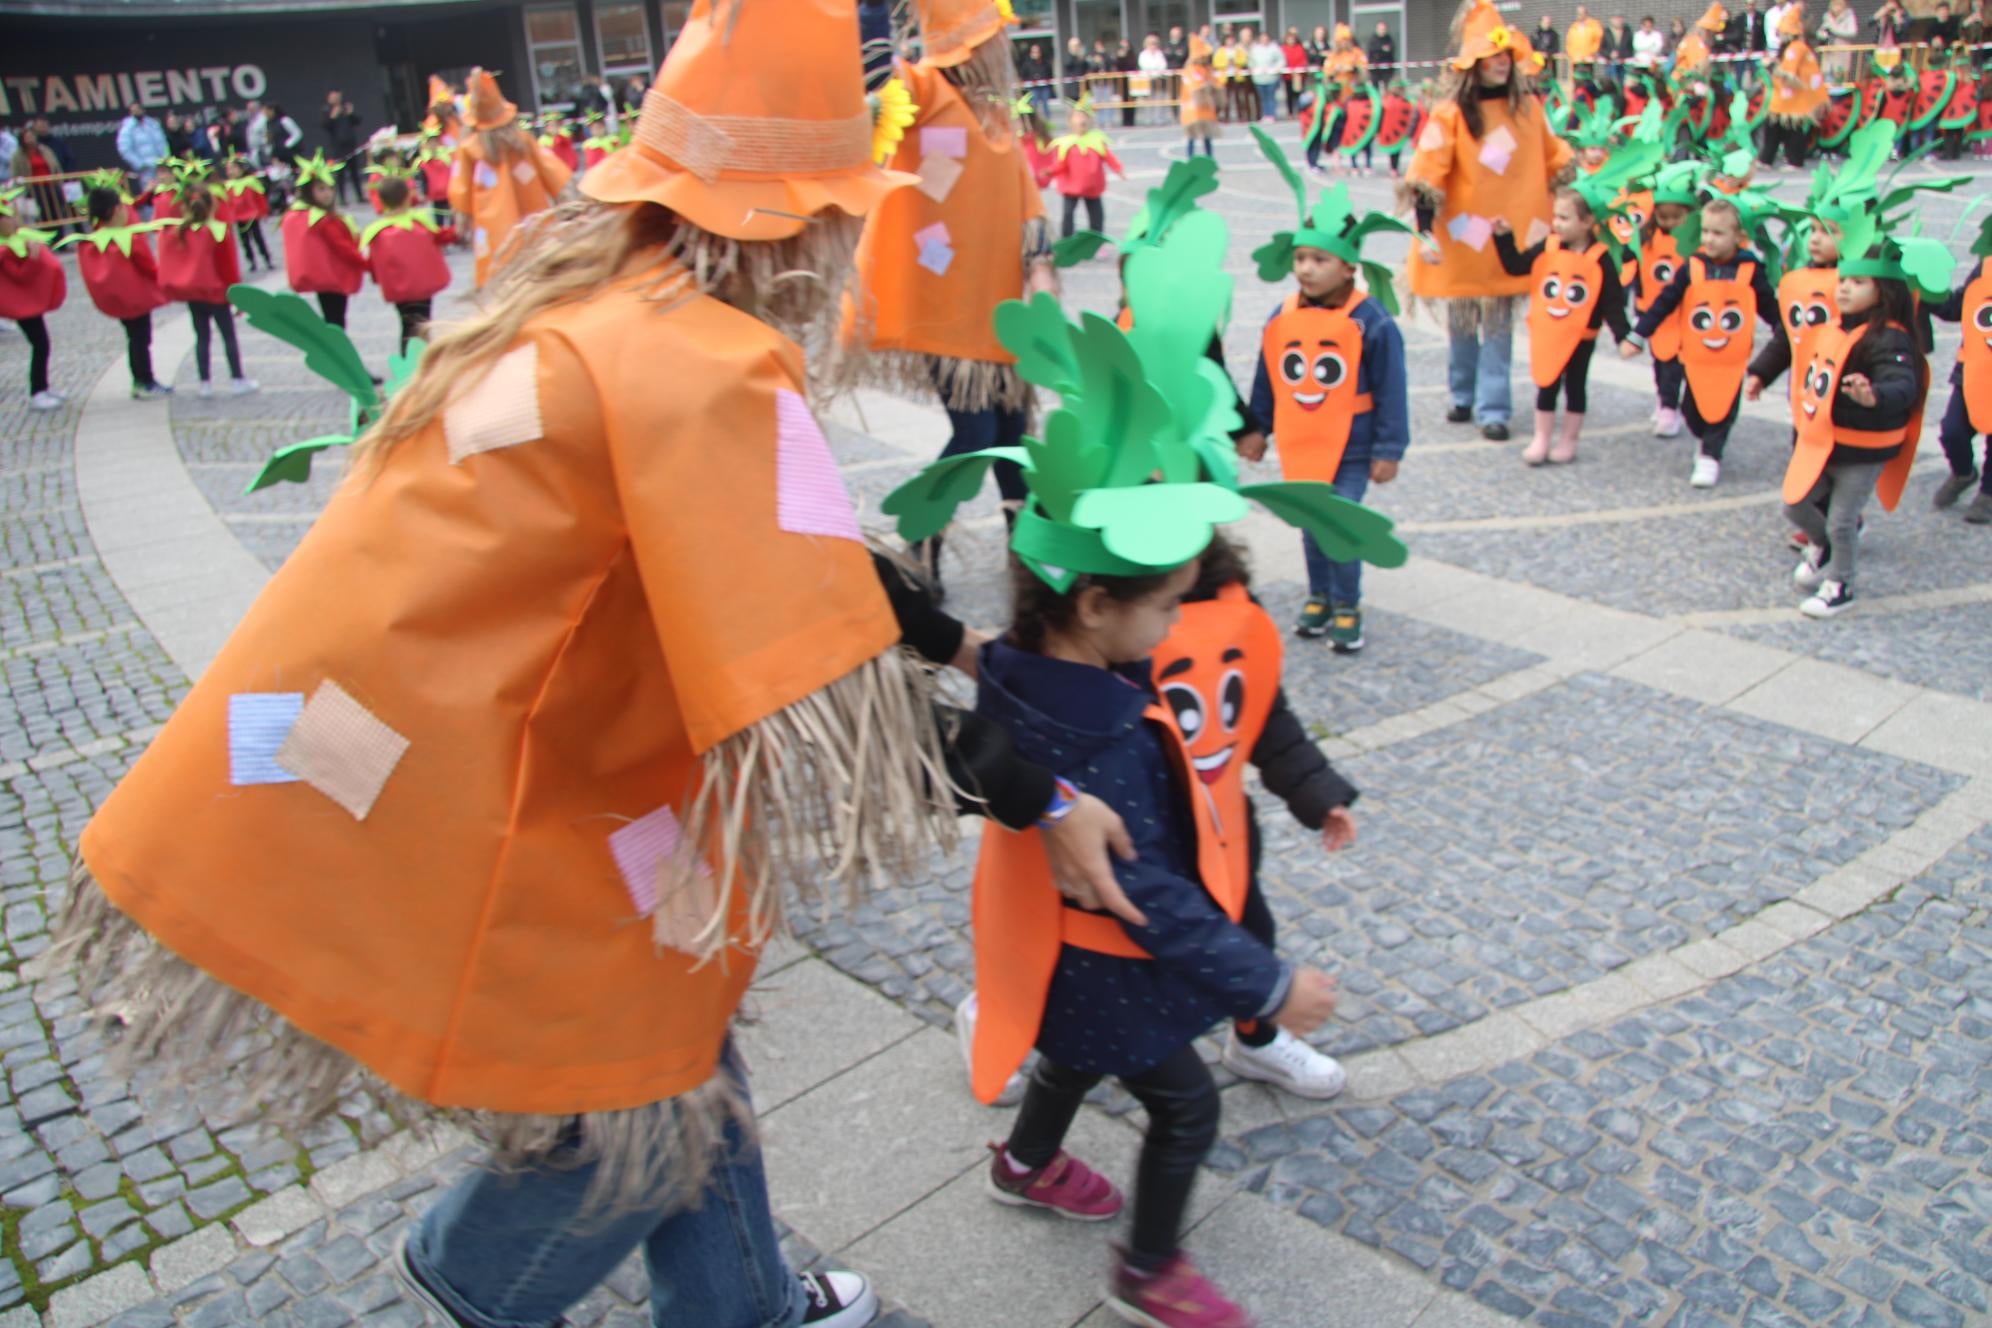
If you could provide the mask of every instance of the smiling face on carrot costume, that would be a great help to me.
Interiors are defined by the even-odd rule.
[[[1154,654],[1156,686],[1172,710],[1198,780],[1220,794],[1220,816],[1233,820],[1232,795],[1242,794],[1243,768],[1262,733],[1279,686],[1283,649],[1279,630],[1240,585],[1225,585],[1216,599],[1184,605],[1182,619]]]
[[[1582,248],[1566,247],[1559,235],[1546,244],[1544,253],[1535,265],[1529,312],[1531,377],[1538,387],[1546,387],[1558,380],[1579,344],[1595,336],[1590,317],[1601,294],[1604,249],[1590,236]],[[1568,206],[1560,198],[1557,207]]]
[[[1353,394],[1354,375],[1347,348],[1336,338],[1317,338],[1312,343],[1297,338],[1283,346],[1273,370],[1276,388],[1301,410],[1312,413],[1320,410],[1339,394],[1344,396]]]
[[[1688,259],[1695,273],[1681,307],[1680,357],[1698,408],[1718,418],[1729,410],[1740,391],[1751,353],[1756,304],[1752,288],[1754,264],[1740,263],[1735,279],[1717,280],[1707,278],[1705,259]]]

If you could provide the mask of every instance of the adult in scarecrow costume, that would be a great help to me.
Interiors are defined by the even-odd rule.
[[[1420,131],[1401,191],[1415,212],[1418,238],[1409,266],[1410,288],[1415,299],[1443,302],[1449,325],[1450,421],[1478,421],[1486,438],[1505,441],[1512,412],[1510,375],[1515,301],[1528,289],[1528,279],[1505,274],[1492,241],[1492,218],[1504,216],[1517,234],[1528,238],[1548,224],[1553,190],[1574,172],[1572,148],[1552,131],[1535,88],[1536,57],[1519,31],[1508,26],[1491,0],[1469,0],[1456,24],[1459,52],[1451,59],[1440,97]]]
[[[919,0],[917,10],[924,57],[896,69],[917,112],[887,165],[919,177],[915,186],[893,194],[869,217],[858,253],[859,285],[843,327],[868,382],[917,394],[937,393],[952,426],[943,457],[1017,445],[1028,423],[1032,388],[1017,372],[1015,356],[997,337],[991,320],[998,303],[1024,295],[1027,277],[1048,288],[1052,271],[1040,194],[1013,119],[1016,79],[1007,27],[1015,20],[1002,0]],[[1025,496],[1021,476],[1007,464],[995,476],[1008,511]],[[938,576],[940,531],[921,551],[927,566]]]
[[[519,124],[518,107],[504,98],[494,76],[479,68],[468,79],[468,122],[465,135],[456,152],[449,192],[450,207],[470,219],[476,286],[486,285],[512,231],[528,217],[550,207],[567,184],[572,173]]]
[[[942,800],[934,722],[808,398],[804,350],[834,350],[835,285],[849,269],[862,214],[902,180],[876,168],[849,0],[697,4],[652,85],[633,143],[587,176],[586,195],[538,224],[487,286],[481,312],[441,336],[356,449],[353,474],[83,836],[55,956],[78,963],[85,998],[123,1013],[123,1052],[154,1070],[242,1087],[252,1105],[299,1126],[325,1117],[345,1094],[370,1091],[406,1120],[447,1113],[479,1129],[500,1166],[469,1175],[410,1231],[399,1268],[447,1323],[549,1323],[641,1245],[658,1317],[716,1328],[864,1323],[875,1301],[859,1278],[793,1276],[779,1252],[729,1024],[792,890],[811,898],[926,858],[955,818]]]

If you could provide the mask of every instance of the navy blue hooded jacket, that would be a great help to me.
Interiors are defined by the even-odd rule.
[[[1121,814],[1140,857],[1134,862],[1112,859],[1117,880],[1149,924],[1124,930],[1153,959],[1135,960],[1062,946],[1036,1047],[1056,1064],[1080,1072],[1126,1075],[1150,1069],[1222,1020],[1267,1017],[1283,1005],[1291,979],[1289,968],[1272,951],[1228,917],[1199,880],[1195,824],[1162,732],[1143,713],[1155,698],[1148,662],[1108,670],[1037,655],[997,641],[983,649],[976,710],[1008,731],[1019,755],[1049,767]]]

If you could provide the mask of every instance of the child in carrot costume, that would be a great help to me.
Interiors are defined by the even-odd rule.
[[[1495,241],[1505,272],[1530,276],[1531,376],[1537,387],[1534,437],[1522,455],[1526,465],[1573,463],[1587,407],[1587,376],[1599,329],[1607,324],[1621,343],[1630,334],[1619,270],[1624,251],[1609,230],[1601,241],[1598,229],[1600,219],[1608,220],[1624,185],[1649,170],[1663,152],[1656,144],[1623,146],[1607,167],[1556,193],[1549,235],[1524,251],[1517,249],[1511,226],[1502,218],[1494,224]],[[1552,445],[1559,388],[1566,407],[1562,430]]]
[[[1104,1222],[1124,1208],[1118,1187],[1062,1148],[1081,1099],[1106,1075],[1114,1075],[1146,1105],[1148,1121],[1127,1249],[1116,1257],[1108,1295],[1122,1317],[1167,1328],[1243,1328],[1246,1315],[1198,1272],[1180,1247],[1185,1211],[1199,1164],[1216,1136],[1220,1102],[1193,1040],[1221,1019],[1263,1019],[1304,1034],[1333,1013],[1334,983],[1323,973],[1286,964],[1242,924],[1250,873],[1247,829],[1216,806],[1188,741],[1202,714],[1163,689],[1194,667],[1161,676],[1151,656],[1170,634],[1217,526],[1246,515],[1249,500],[1310,531],[1338,553],[1394,564],[1405,555],[1386,521],[1315,481],[1235,487],[1227,428],[1235,418],[1203,355],[1222,300],[1146,300],[1149,289],[1191,292],[1210,278],[1202,227],[1176,226],[1160,245],[1129,255],[1127,281],[1136,314],[1131,332],[1091,314],[1071,323],[1048,294],[1000,309],[997,326],[1028,378],[1059,391],[1060,404],[1021,452],[1028,495],[1011,537],[1015,588],[1012,630],[981,653],[977,711],[1006,727],[1024,755],[1050,764],[1071,787],[1103,796],[1130,825],[1139,857],[1116,867],[1147,922],[1139,926],[1063,905],[1051,885],[1039,833],[992,830],[983,838],[973,899],[980,1013],[971,1039],[976,1096],[992,1101],[1033,1046],[1041,1053],[1008,1140],[994,1146],[986,1184],[997,1202]],[[987,452],[941,459],[885,500],[903,538],[915,543],[942,526],[997,455]],[[1241,712],[1270,700],[1238,694]]]
[[[1940,441],[1951,472],[1936,490],[1932,505],[1940,510],[1952,506],[1977,483],[1980,491],[1964,511],[1964,521],[1974,524],[1992,524],[1992,217],[1985,218],[1970,252],[1976,260],[1964,281],[1932,313],[1937,317],[1962,323],[1962,338],[1959,353],[1950,375],[1951,392],[1941,425]],[[1986,437],[1988,450],[1984,465],[1973,465],[1973,434]]]
[[[1685,419],[1699,445],[1690,479],[1691,487],[1708,488],[1719,482],[1722,455],[1739,409],[1751,351],[1754,322],[1760,319],[1771,325],[1774,338],[1783,339],[1784,331],[1765,259],[1744,246],[1744,217],[1735,200],[1720,197],[1702,205],[1697,228],[1699,244],[1639,318],[1632,336],[1619,348],[1626,359],[1636,357],[1678,310],[1682,316],[1680,355],[1686,378]]]
[[[1651,194],[1650,228],[1640,230],[1636,260],[1621,271],[1622,280],[1632,294],[1635,314],[1643,315],[1672,281],[1683,260],[1675,238],[1679,227],[1690,219],[1700,202],[1696,166],[1689,161],[1662,166],[1655,174]],[[1678,313],[1661,321],[1649,343],[1656,394],[1653,434],[1662,438],[1678,437],[1685,423],[1681,408],[1686,379],[1679,360],[1680,318]],[[1698,234],[1698,223],[1688,233]]]
[[[242,280],[241,268],[233,231],[217,214],[214,193],[203,183],[194,183],[181,195],[182,216],[160,228],[159,268],[161,290],[167,299],[186,302],[195,331],[195,358],[199,381],[199,396],[210,396],[211,340],[216,333],[221,338],[230,374],[230,392],[237,396],[257,391],[258,384],[244,375],[228,289]]]
[[[451,274],[442,252],[447,239],[426,212],[413,210],[410,183],[404,179],[383,180],[378,189],[386,213],[362,232],[361,243],[370,271],[383,299],[394,306],[400,318],[400,349],[404,354],[410,341],[423,337],[431,315],[433,297],[449,286]]]
[[[362,286],[366,268],[358,243],[358,228],[337,206],[335,175],[342,167],[318,154],[298,161],[297,196],[283,219],[281,232],[288,282],[295,292],[315,296],[323,319],[333,326],[345,328],[348,301]]]
[[[589,196],[535,227],[461,328],[442,335],[361,442],[353,473],[84,833],[52,963],[75,962],[81,1004],[120,1010],[125,1053],[151,1070],[269,1091],[256,1105],[301,1125],[326,1121],[347,1093],[385,1097],[401,1121],[448,1115],[477,1129],[492,1154],[408,1229],[394,1268],[436,1323],[552,1323],[639,1248],[658,1304],[683,1323],[860,1328],[878,1309],[861,1276],[794,1273],[781,1255],[732,1021],[793,887],[832,892],[927,859],[955,822],[921,673],[899,656],[896,623],[808,399],[801,340],[828,343],[861,211],[900,183],[872,165],[854,11],[832,0],[721,7],[696,0],[663,65],[634,143],[590,173]],[[372,386],[343,338],[319,338],[358,403]],[[289,296],[250,301],[271,317],[310,316]]]
[[[1810,594],[1799,608],[1815,620],[1834,617],[1852,605],[1862,511],[1870,497],[1878,497],[1884,510],[1895,510],[1914,461],[1928,391],[1929,367],[1917,343],[1914,289],[1948,295],[1953,260],[1946,246],[1932,239],[1879,237],[1878,218],[1871,214],[1863,223],[1848,223],[1839,268],[1837,325],[1820,334],[1806,363],[1792,405],[1797,439],[1782,488],[1786,517],[1809,537],[1793,583]]]
[[[158,399],[172,394],[172,388],[155,380],[151,358],[151,312],[167,301],[158,284],[158,265],[145,234],[159,227],[157,222],[134,222],[118,190],[99,185],[89,191],[86,204],[92,230],[73,234],[54,245],[58,249],[77,244],[79,268],[93,303],[103,313],[121,323],[125,331],[133,399]]]
[[[44,316],[63,305],[67,293],[65,268],[49,248],[55,234],[23,226],[12,204],[26,192],[24,187],[0,188],[0,318],[14,319],[30,347],[29,372],[29,408],[39,411],[57,410],[65,398],[51,390],[49,375],[50,345]]]
[[[1042,176],[1056,187],[1063,200],[1062,238],[1074,235],[1076,210],[1083,199],[1087,213],[1089,229],[1097,232],[1105,230],[1103,198],[1108,168],[1125,180],[1127,173],[1088,109],[1075,108],[1068,118],[1067,133],[1051,140],[1046,150],[1048,165]]]
[[[1280,303],[1266,325],[1250,398],[1253,418],[1270,422],[1284,478],[1330,483],[1349,501],[1361,501],[1370,484],[1394,481],[1409,438],[1408,388],[1402,335],[1394,320],[1397,304],[1389,269],[1362,258],[1362,245],[1370,235],[1410,229],[1384,213],[1356,213],[1344,183],[1329,188],[1309,211],[1307,186],[1266,132],[1254,126],[1253,137],[1293,190],[1299,214],[1295,229],[1278,233],[1252,255],[1262,281],[1294,280],[1299,288]],[[1352,654],[1365,646],[1361,605],[1361,562],[1333,557],[1303,533],[1310,592],[1294,628],[1304,638],[1328,637],[1336,653]],[[1356,285],[1359,270],[1367,282],[1367,293]]]

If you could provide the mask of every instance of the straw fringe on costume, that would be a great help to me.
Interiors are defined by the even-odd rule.
[[[163,1086],[208,1090],[228,1082],[238,1115],[301,1131],[333,1115],[355,1095],[370,1100],[404,1123],[442,1119],[463,1125],[488,1146],[499,1168],[523,1168],[557,1155],[559,1165],[600,1164],[586,1203],[600,1213],[627,1211],[667,1191],[698,1196],[732,1121],[751,1138],[754,1120],[744,1089],[723,1069],[695,1089],[664,1101],[573,1116],[502,1113],[434,1105],[391,1086],[349,1055],[302,1031],[267,1005],[230,987],[162,945],[110,902],[78,855],[48,953],[35,962],[38,973],[75,965],[80,993],[96,1015],[122,1024],[112,1055],[117,1069],[155,1073]],[[729,946],[748,940],[757,946],[788,930],[789,895],[827,908],[838,893],[853,906],[871,883],[917,875],[936,846],[952,852],[958,829],[929,670],[896,648],[735,736],[705,755],[703,785],[685,819],[687,851],[660,869],[678,884],[705,870],[724,883],[698,943],[705,959],[724,964]],[[726,933],[739,892],[745,892],[746,935]],[[658,897],[675,898],[670,881]]]

